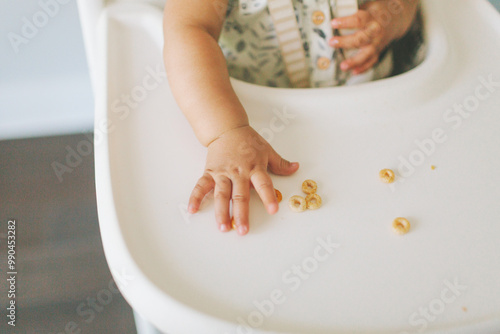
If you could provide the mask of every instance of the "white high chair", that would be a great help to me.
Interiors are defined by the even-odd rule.
[[[301,169],[291,177],[272,176],[275,186],[285,197],[276,216],[267,215],[256,195],[252,193],[250,233],[246,237],[219,232],[214,223],[212,200],[206,200],[201,212],[191,216],[184,210],[192,187],[203,171],[205,153],[173,99],[162,71],[162,7],[150,1],[79,1],[96,97],[95,132],[96,187],[101,234],[107,261],[124,297],[137,313],[139,333],[163,332],[171,334],[192,333],[296,333],[315,334],[338,333],[498,333],[500,329],[500,130],[500,69],[498,56],[500,48],[500,15],[484,0],[427,0],[423,2],[428,54],[422,65],[400,76],[351,87],[291,90],[256,86],[236,80],[231,81],[254,126],[284,157],[301,162]],[[319,210],[296,214],[287,209],[287,198],[300,192],[300,184],[307,178],[315,179],[324,202]],[[404,216],[413,224],[408,234],[399,237],[390,230],[393,218]],[[397,171],[396,182],[390,185],[381,183],[377,173],[385,167]]]

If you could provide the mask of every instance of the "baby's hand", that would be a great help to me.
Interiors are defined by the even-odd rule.
[[[384,1],[370,1],[363,6],[360,10],[353,15],[334,19],[331,22],[333,28],[338,29],[357,29],[357,31],[350,35],[332,37],[329,42],[332,47],[347,49],[360,49],[355,55],[343,61],[340,66],[343,71],[351,70],[353,74],[360,74],[370,69],[378,62],[380,54],[386,47],[399,33],[395,31],[397,29],[397,18],[390,14]],[[375,18],[387,19],[385,13],[392,16],[382,24]]]
[[[208,145],[208,155],[204,174],[198,181],[192,192],[187,210],[192,214],[198,211],[201,201],[214,188],[215,211],[216,221],[221,231],[231,231],[230,212],[230,201],[232,198],[233,208],[233,214],[238,234],[243,235],[249,231],[249,210],[250,186],[253,185],[269,213],[274,215],[278,210],[278,204],[272,181],[267,170],[279,175],[289,175],[294,173],[299,167],[298,163],[291,163],[283,159],[251,126],[244,126],[224,133]]]

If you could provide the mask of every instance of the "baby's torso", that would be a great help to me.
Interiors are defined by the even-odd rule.
[[[279,87],[290,87],[290,83],[282,57],[278,40],[272,19],[268,9],[268,0],[229,0],[228,8],[219,43],[227,60],[228,68],[231,76],[244,81],[261,85]],[[336,0],[292,0],[299,31],[300,37],[305,56],[305,62],[308,69],[310,87],[336,86],[345,82],[347,74],[339,69],[339,65],[343,58],[341,53],[330,46],[328,41],[334,35],[330,22],[332,20],[330,6]],[[357,0],[359,5],[370,0]]]

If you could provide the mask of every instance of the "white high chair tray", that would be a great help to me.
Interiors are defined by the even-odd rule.
[[[500,49],[500,22],[498,13],[486,1],[466,0],[424,1],[424,9],[429,50],[425,63],[406,74],[376,82],[349,87],[293,90],[259,87],[233,79],[234,86],[253,124],[284,158],[302,163],[298,173],[289,177],[271,176],[284,198],[277,215],[268,216],[254,191],[251,200],[251,226],[248,236],[219,232],[215,224],[212,199],[206,200],[199,214],[187,215],[185,204],[196,181],[203,173],[206,151],[198,142],[172,96],[166,79],[162,75],[162,13],[157,7],[123,2],[107,8],[99,23],[103,54],[99,55],[95,141],[97,194],[101,233],[108,263],[130,305],[159,329],[168,333],[412,333],[421,332],[458,333],[498,333],[500,329],[500,100],[498,53]],[[288,197],[301,194],[301,182],[306,179],[315,179],[324,204],[319,210],[294,213],[287,206]],[[412,227],[408,234],[399,237],[390,229],[394,217],[408,217]],[[396,182],[390,186],[379,181],[378,172],[385,167],[397,171]],[[464,106],[460,115],[456,110],[458,103]]]

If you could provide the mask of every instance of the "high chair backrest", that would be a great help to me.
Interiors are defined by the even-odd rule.
[[[95,63],[97,50],[97,25],[102,12],[109,6],[116,3],[121,3],[128,2],[135,3],[140,2],[162,7],[165,5],[166,0],[77,0],[81,25],[82,27],[82,32],[85,45],[86,54],[92,82],[94,82]]]

